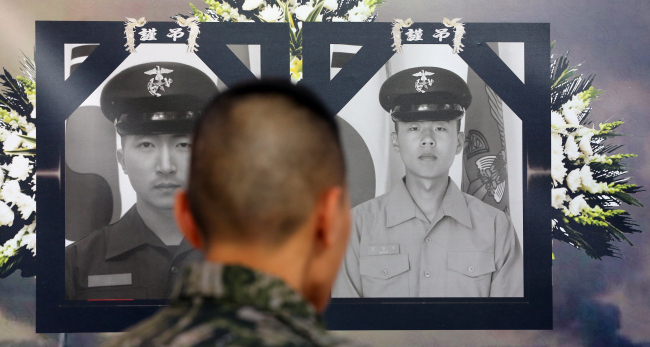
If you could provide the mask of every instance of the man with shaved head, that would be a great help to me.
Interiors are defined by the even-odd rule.
[[[171,306],[162,310],[149,320],[140,324],[111,344],[117,346],[151,345],[216,346],[339,346],[351,343],[327,334],[319,315],[325,308],[348,240],[350,226],[349,201],[342,150],[334,117],[310,92],[287,81],[268,81],[240,85],[218,96],[203,113],[195,129],[187,190],[177,192],[175,203],[175,216],[180,229],[193,245],[204,252],[205,262],[186,268],[177,284]]]

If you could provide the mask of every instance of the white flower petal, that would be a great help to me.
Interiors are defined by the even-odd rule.
[[[574,169],[567,175],[566,180],[567,185],[569,189],[573,192],[574,192],[580,187],[581,183],[581,174],[580,169]]]
[[[589,206],[585,200],[583,195],[580,195],[571,200],[569,204],[569,212],[574,216],[579,216],[581,213],[585,208],[589,208]]]
[[[265,0],[246,0],[242,6],[242,9],[246,11],[250,11],[258,8],[264,1]]]
[[[14,217],[14,213],[10,207],[6,204],[4,202],[0,201],[0,225],[12,226],[13,225]]]
[[[581,138],[579,145],[580,150],[586,155],[589,156],[593,155],[593,150],[591,146],[591,137],[594,135],[590,133],[585,135]]]
[[[574,135],[570,135],[567,139],[565,146],[565,152],[567,156],[568,159],[573,161],[579,158],[580,156],[579,147],[577,143],[576,144]]]
[[[304,21],[308,18],[309,14],[313,11],[313,7],[312,7],[308,5],[302,5],[298,7],[297,7],[294,12],[298,20]]]
[[[331,11],[336,11],[339,5],[337,0],[325,0],[323,7]]]
[[[562,209],[564,201],[567,199],[566,194],[567,189],[565,188],[555,188],[551,190],[552,194],[552,207],[556,208],[557,209]]]

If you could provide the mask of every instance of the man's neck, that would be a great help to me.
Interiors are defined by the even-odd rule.
[[[284,245],[277,248],[269,247],[261,242],[251,242],[247,244],[225,241],[213,241],[208,249],[204,249],[205,259],[207,261],[229,265],[243,266],[273,275],[283,280],[286,284],[297,292],[302,293],[302,286],[309,250],[305,250],[304,243],[302,248],[295,248],[294,245],[300,243],[292,242],[288,242]]]
[[[182,241],[183,237],[177,226],[173,216],[173,209],[161,209],[150,205],[142,201],[138,200],[136,203],[136,208],[145,225],[151,229],[160,239],[165,245],[172,246],[179,245]]]
[[[430,223],[432,221],[441,205],[448,187],[449,181],[448,176],[435,178],[422,178],[406,172],[405,183],[406,187],[415,203],[425,215]]]

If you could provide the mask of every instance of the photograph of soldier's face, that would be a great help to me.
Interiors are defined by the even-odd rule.
[[[137,199],[155,208],[164,209],[172,209],[175,190],[185,186],[187,181],[189,160],[191,151],[191,136],[187,134],[159,134],[155,135],[122,135],[122,148],[117,150],[117,159],[124,173],[128,176],[130,184],[136,193]]]
[[[448,45],[411,45],[407,43],[366,84],[338,114],[342,123],[347,124],[362,140],[361,144],[349,144],[343,136],[343,148],[348,160],[348,176],[352,193],[353,234],[333,291],[333,298],[408,297],[523,297],[523,203],[522,121]],[[522,43],[490,43],[491,47],[519,78],[523,80],[524,52]],[[332,45],[330,54],[355,54],[354,46]],[[364,186],[364,196],[354,187],[374,176],[374,187]],[[355,163],[365,156],[371,164],[363,167]],[[344,65],[331,67],[332,78],[342,69]]]
[[[455,120],[445,121],[396,122],[395,131],[391,135],[393,147],[398,151],[405,166],[405,170],[413,175],[430,178],[447,177],[456,155],[462,151],[464,136],[459,130],[459,122]]]
[[[193,53],[186,53],[186,44],[141,44],[87,99],[66,121],[65,171],[66,217],[66,300],[164,300],[169,298],[174,283],[185,264],[202,260],[200,252],[192,248],[178,229],[173,217],[174,196],[177,190],[186,187],[191,151],[191,130],[196,119],[209,100],[225,87],[214,73]],[[92,54],[92,48],[71,44],[66,51],[66,75],[74,74],[74,64],[84,64],[75,54]]]
[[[141,71],[142,82],[131,87],[124,84],[124,88],[137,88],[154,99],[151,103],[180,88],[180,71],[167,72],[171,68],[160,61],[180,63],[197,68],[212,79],[218,90],[227,88],[195,54],[187,53],[185,44],[151,44],[143,43],[110,75],[66,121],[66,245],[79,240],[95,230],[118,221],[138,201],[145,202],[153,208],[172,209],[174,190],[186,184],[190,149],[190,128],[183,134],[166,134],[158,130],[155,134],[129,135],[120,135],[116,129],[115,121],[102,112],[100,99],[107,82],[122,71],[139,64],[149,64],[154,66]],[[91,54],[95,45],[71,44],[66,46],[65,68],[66,78],[72,75],[85,58]],[[249,53],[249,46],[232,47],[233,52],[248,64],[256,52]],[[142,103],[135,102],[134,107],[142,107]]]

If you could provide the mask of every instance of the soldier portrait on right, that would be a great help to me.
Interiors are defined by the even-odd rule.
[[[482,82],[471,69],[466,68],[464,77],[458,76],[459,68],[424,65],[421,56],[427,49],[420,47],[411,51],[419,54],[410,67],[395,71],[387,70],[385,80],[374,84],[379,87],[378,100],[393,128],[386,140],[396,159],[392,161],[392,166],[403,166],[403,171],[392,169],[394,179],[374,198],[356,205],[352,210],[353,218],[351,236],[332,296],[336,298],[407,297],[523,297],[523,247],[512,219],[509,199],[506,139],[501,101],[486,84],[469,87],[476,81]]]

